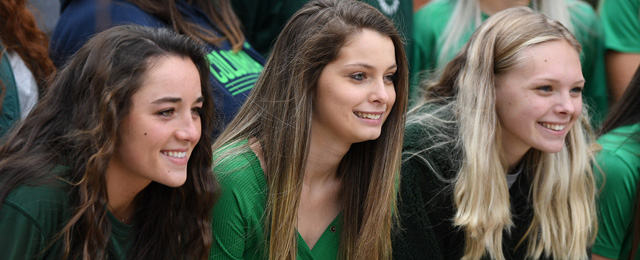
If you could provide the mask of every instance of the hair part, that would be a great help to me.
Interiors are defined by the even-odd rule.
[[[461,227],[465,234],[465,250],[463,259],[479,259],[488,252],[492,259],[503,259],[502,236],[504,230],[509,231],[512,226],[508,186],[506,182],[507,167],[500,139],[502,129],[496,111],[495,79],[497,75],[507,73],[521,61],[521,52],[540,43],[559,40],[569,42],[579,54],[580,45],[572,34],[562,24],[526,7],[519,7],[506,10],[493,15],[478,28],[461,51],[445,68],[439,81],[429,85],[421,103],[411,113],[411,122],[422,124],[436,124],[431,127],[443,133],[448,131],[444,127],[453,120],[458,122],[457,132],[453,135],[454,143],[462,152],[459,161],[463,162],[453,183],[453,190],[456,212],[453,220],[455,225]],[[595,186],[591,167],[593,152],[589,146],[594,141],[587,118],[587,109],[583,109],[581,115],[569,131],[565,146],[561,152],[552,155],[532,148],[523,158],[533,169],[533,181],[530,192],[533,202],[534,214],[532,223],[522,242],[526,241],[528,257],[536,260],[542,256],[560,259],[588,259],[586,248],[594,241],[597,226],[595,208]],[[422,115],[415,113],[421,107],[437,104],[449,106],[449,111],[440,110]],[[427,121],[428,118],[442,118],[438,120]],[[489,185],[476,185],[485,182]],[[486,214],[489,209],[493,214]]]
[[[152,182],[134,198],[134,226],[130,259],[202,259],[208,255],[211,242],[211,209],[219,193],[217,183],[211,173],[212,143],[211,134],[214,120],[213,99],[210,92],[209,67],[204,55],[204,50],[193,40],[165,29],[152,29],[139,26],[128,25],[110,28],[91,38],[69,61],[59,72],[41,100],[23,122],[11,132],[5,144],[0,147],[0,181],[3,185],[0,190],[0,203],[17,186],[27,183],[51,181],[55,178],[51,174],[53,168],[61,164],[70,168],[66,175],[60,177],[71,184],[70,198],[71,218],[62,229],[56,239],[63,239],[63,258],[80,259],[99,259],[106,258],[111,225],[107,217],[107,206],[108,200],[105,177],[106,168],[113,157],[119,142],[118,126],[129,113],[132,96],[142,85],[147,72],[161,57],[172,56],[188,58],[194,63],[199,73],[204,101],[201,118],[202,133],[187,165],[187,181],[181,187],[172,188]]]
[[[321,72],[328,63],[336,59],[341,48],[350,39],[365,29],[370,29],[390,38],[394,44],[397,69],[395,81],[396,102],[383,126],[379,139],[353,144],[338,167],[338,174],[342,179],[342,213],[344,226],[341,234],[339,259],[387,259],[391,257],[391,229],[395,212],[396,184],[400,167],[401,149],[407,99],[408,77],[408,66],[402,40],[391,21],[373,7],[358,1],[346,0],[315,0],[308,3],[290,18],[278,38],[263,71],[243,107],[213,146],[217,148],[253,137],[257,138],[262,147],[269,192],[264,220],[269,259],[295,259],[297,247],[295,226],[306,164],[309,153],[313,101]],[[217,162],[233,157],[233,151],[226,151]],[[250,149],[246,146],[239,149]]]

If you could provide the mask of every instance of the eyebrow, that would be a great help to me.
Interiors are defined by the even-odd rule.
[[[171,103],[177,103],[182,102],[182,99],[177,97],[165,97],[156,100],[152,102],[152,104]],[[204,101],[204,100],[203,96],[199,96],[194,103],[200,103]]]
[[[371,65],[364,63],[356,63],[352,64],[348,64],[344,66],[349,67],[363,67],[369,69],[373,69],[375,68]],[[395,68],[397,68],[397,64],[393,64],[387,68],[387,70]]]
[[[542,78],[536,78],[535,77],[534,82],[546,82],[559,83],[560,81],[556,79],[552,78],[540,77]],[[578,80],[572,83],[575,84],[581,84],[586,82],[587,81],[583,78],[579,80]]]

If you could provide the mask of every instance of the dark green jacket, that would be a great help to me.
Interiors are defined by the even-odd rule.
[[[437,143],[450,141],[455,131],[455,126],[450,128],[448,133],[444,135],[432,135],[425,127],[413,124],[408,126],[405,132],[403,160],[399,202],[400,224],[403,230],[394,236],[393,247],[394,259],[460,259],[464,252],[465,241],[464,232],[453,225],[452,221],[455,213],[453,197],[453,183],[447,181],[453,179],[460,167],[461,162],[451,158],[460,158],[461,151],[452,145],[444,145],[437,148],[432,148]],[[527,240],[519,248],[515,248],[525,234],[530,225],[533,215],[533,209],[528,193],[530,186],[530,171],[526,167],[510,190],[512,219],[514,226],[509,234],[503,231],[503,253],[506,259],[522,260],[526,258]],[[420,159],[424,157],[427,161]]]

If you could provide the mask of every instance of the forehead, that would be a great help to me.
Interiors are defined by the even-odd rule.
[[[579,54],[575,47],[565,40],[554,40],[536,44],[528,47],[520,52],[517,56],[516,63],[513,68],[506,72],[504,76],[515,74],[522,76],[533,76],[539,74],[549,74],[550,76],[580,80],[582,76],[580,58]]]
[[[387,58],[387,62],[391,62],[395,63],[395,46],[390,36],[384,35],[372,29],[365,28],[349,36],[341,47],[335,60],[346,59],[368,59]]]

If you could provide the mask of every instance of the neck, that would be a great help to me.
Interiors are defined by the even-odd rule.
[[[110,212],[122,222],[129,225],[132,221],[132,216],[135,208],[133,202],[137,194],[151,182],[147,180],[140,180],[133,177],[129,174],[119,169],[118,165],[114,165],[114,163],[110,163],[105,175],[108,200],[107,205]]]
[[[316,136],[312,130],[311,135],[309,154],[307,160],[304,180],[304,184],[311,186],[318,184],[322,185],[324,183],[336,181],[338,166],[343,158],[350,148],[350,144],[346,144],[335,142],[333,138],[326,138],[322,136]]]
[[[532,148],[514,147],[507,147],[509,146],[503,144],[503,150],[504,158],[506,159],[507,167],[507,173],[512,172],[513,168],[514,170],[523,158],[527,151]]]
[[[523,6],[528,6],[531,0],[479,0],[479,3],[481,11],[489,15],[492,15],[503,10],[514,7]]]

